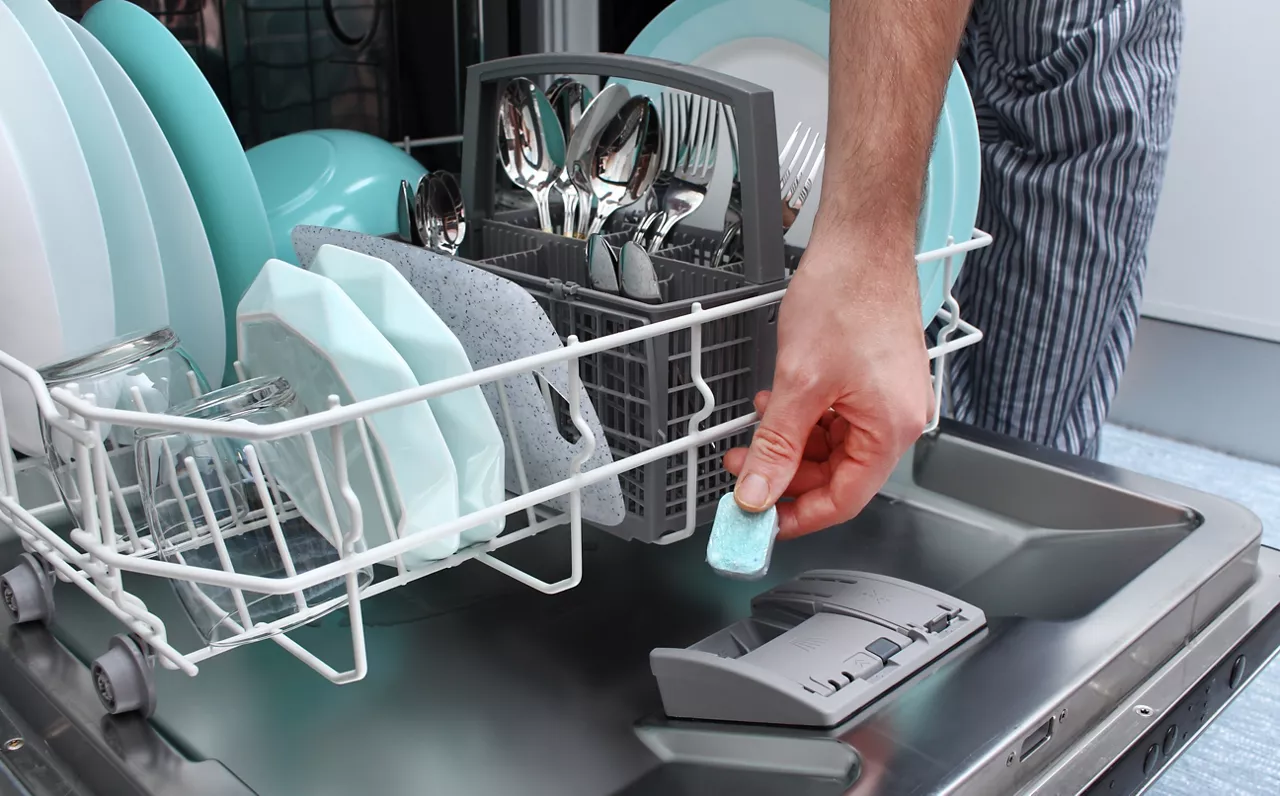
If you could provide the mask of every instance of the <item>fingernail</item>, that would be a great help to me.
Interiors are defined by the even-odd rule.
[[[761,511],[767,508],[770,495],[769,483],[764,477],[758,474],[749,474],[738,481],[735,490],[735,498],[742,508],[749,511]]]

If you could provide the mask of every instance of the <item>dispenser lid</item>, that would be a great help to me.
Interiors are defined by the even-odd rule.
[[[666,713],[673,717],[826,727],[840,723],[951,650],[987,624],[982,610],[941,592],[914,583],[871,573],[837,570],[815,570],[767,591],[752,600],[752,615],[685,649],[658,648],[651,653],[651,667],[660,689]]]

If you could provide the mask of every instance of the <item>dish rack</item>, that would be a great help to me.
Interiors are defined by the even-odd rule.
[[[655,465],[665,477],[675,459],[683,469],[683,482],[700,488],[682,490],[677,513],[663,518],[665,532],[649,540],[662,544],[688,539],[705,516],[707,458],[724,440],[745,441],[758,418],[747,402],[725,401],[723,388],[716,387],[723,361],[716,332],[727,324],[739,329],[772,317],[785,292],[785,280],[760,280],[766,270],[781,275],[785,259],[781,231],[745,235],[745,260],[733,273],[712,272],[692,262],[666,258],[677,267],[708,271],[706,285],[741,285],[703,298],[656,306],[666,317],[639,317],[639,322],[617,329],[597,327],[590,339],[569,333],[562,348],[349,405],[273,424],[229,426],[227,423],[97,406],[92,397],[62,386],[49,390],[34,369],[0,350],[0,376],[18,380],[30,391],[41,420],[73,442],[83,527],[70,528],[60,504],[24,506],[18,475],[53,477],[38,459],[18,461],[9,445],[9,431],[0,405],[0,522],[15,531],[25,550],[19,564],[0,580],[0,598],[16,622],[52,622],[55,581],[74,584],[119,621],[125,630],[93,664],[94,683],[108,712],[152,714],[156,707],[155,666],[196,676],[199,665],[242,644],[271,640],[335,685],[361,680],[368,671],[364,636],[363,601],[445,569],[474,559],[544,594],[576,587],[583,576],[581,492],[586,486]],[[366,548],[360,545],[362,511],[389,511],[387,505],[360,507],[344,467],[338,467],[325,499],[349,507],[352,527],[343,528],[336,561],[295,574],[294,560],[280,533],[281,525],[300,515],[293,503],[260,468],[251,467],[246,489],[262,496],[261,506],[230,524],[189,525],[190,543],[201,534],[220,552],[231,537],[270,529],[286,572],[277,578],[236,572],[228,556],[220,556],[221,569],[161,561],[162,546],[171,544],[129,521],[128,502],[138,499],[129,451],[109,451],[103,429],[151,429],[236,439],[254,462],[253,444],[300,436],[318,470],[317,445],[331,445],[334,462],[346,461],[345,441],[355,438],[372,458],[366,426],[369,415],[564,363],[570,376],[564,411],[583,444],[560,480],[540,488],[529,488],[522,460],[515,450],[521,490],[502,503]],[[743,161],[755,163],[744,171],[744,218],[763,219],[766,204],[750,194],[777,189],[764,175],[776,169],[772,98],[766,90],[702,70],[691,70],[647,59],[578,55],[515,58],[474,67],[470,74],[468,128],[472,134],[479,123],[474,104],[496,84],[481,78],[552,72],[582,73],[593,66],[616,75],[623,67],[635,78],[665,77],[672,87],[703,92],[749,114],[760,108],[760,120],[767,122],[772,151],[744,137]],[[582,417],[580,399],[603,400],[604,383],[588,384],[603,356],[643,360],[688,382],[689,403],[679,416],[666,418],[666,437],[638,440],[632,451],[596,437]],[[227,633],[217,643],[183,651],[170,641],[167,626],[129,587],[127,578],[137,574],[229,590],[241,607],[223,620]],[[569,576],[547,583],[498,557],[501,549],[553,528],[568,527],[570,542]],[[982,332],[961,318],[960,307],[949,289],[939,314],[941,329],[929,351],[937,407],[940,407],[948,354],[982,340]],[[334,611],[346,611],[353,655],[349,665],[327,663],[286,632]],[[435,539],[504,517],[509,530],[497,537],[416,569],[405,568],[402,555]],[[297,607],[285,616],[253,625],[245,606],[245,595],[287,595]],[[942,262],[949,286],[958,255],[990,244],[992,237],[978,230],[972,239],[918,255],[917,262]],[[494,158],[473,157],[493,143],[492,131],[472,150],[473,164],[467,174],[473,192]],[[667,350],[665,361],[649,360],[658,340],[687,339],[687,356]],[[613,463],[583,472],[582,466],[597,445],[612,444]],[[344,592],[321,602],[308,602],[306,592],[323,583],[345,582]],[[537,246],[508,256],[543,262],[551,255]],[[359,576],[374,564],[384,565],[383,576],[366,585]],[[753,344],[771,361],[772,336],[757,336]],[[685,239],[665,253],[680,256],[699,247]],[[548,502],[567,496],[567,512],[549,509]],[[538,295],[523,270],[509,272]],[[503,259],[483,265],[495,271],[515,264]],[[709,485],[718,495],[730,488],[727,479]],[[505,411],[496,420],[510,428],[513,419]],[[476,221],[520,229],[507,221]],[[487,196],[491,203],[492,189],[468,196]]]

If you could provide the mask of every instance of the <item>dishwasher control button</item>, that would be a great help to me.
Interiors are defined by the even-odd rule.
[[[1178,728],[1175,723],[1167,729],[1163,741],[1162,748],[1162,752],[1165,757],[1170,757],[1174,750],[1178,736]]]
[[[945,612],[934,618],[925,625],[926,630],[931,633],[938,633],[950,626],[953,617],[950,612]]]
[[[1147,750],[1143,764],[1143,775],[1148,776],[1154,771],[1159,761],[1161,750],[1159,745],[1154,744]]]
[[[865,646],[866,651],[876,656],[886,663],[891,658],[902,650],[902,647],[891,640],[887,638],[882,637]]]
[[[1245,673],[1247,665],[1246,655],[1242,654],[1236,658],[1230,671],[1228,684],[1230,689],[1234,690],[1240,683]]]
[[[883,669],[882,660],[865,652],[859,652],[844,662],[843,670],[856,679],[868,679]]]

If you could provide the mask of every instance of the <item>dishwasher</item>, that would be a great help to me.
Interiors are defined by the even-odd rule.
[[[505,533],[414,571],[398,559],[418,542],[490,518],[484,512],[388,544],[359,548],[314,571],[269,578],[157,559],[155,544],[110,521],[130,492],[94,433],[81,433],[80,488],[91,519],[76,528],[41,460],[13,458],[0,422],[0,523],[13,534],[0,544],[6,610],[0,615],[0,793],[29,794],[583,794],[1110,794],[1143,792],[1280,650],[1280,552],[1261,546],[1261,522],[1241,506],[1208,494],[936,418],[867,508],[852,522],[778,546],[761,581],[720,578],[703,560],[716,501],[732,487],[718,457],[751,433],[750,395],[770,377],[770,326],[797,253],[764,236],[747,236],[741,272],[654,310],[597,302],[553,269],[561,260],[581,260],[583,242],[538,240],[525,209],[506,207],[494,190],[494,99],[501,82],[524,73],[620,76],[703,92],[733,107],[742,132],[744,219],[762,222],[767,170],[777,151],[768,91],[699,71],[619,56],[549,54],[492,60],[494,49],[468,70],[465,104],[458,89],[460,135],[403,136],[406,147],[463,145],[459,162],[477,233],[462,254],[477,270],[509,280],[534,296],[564,344],[392,397],[401,403],[536,372],[561,373],[566,389],[546,406],[576,450],[561,472],[542,472],[537,450],[514,454],[522,489],[488,513],[506,515]],[[297,610],[259,626],[228,619],[230,641],[208,642],[187,619],[175,582],[189,580],[239,592],[297,595]],[[26,382],[47,422],[83,432],[97,424],[147,425],[144,414],[99,408],[78,393],[47,389],[35,372],[0,351],[0,367]],[[324,242],[366,247],[405,268],[444,269],[446,262],[408,244],[310,227],[293,238],[304,263]],[[951,352],[982,341],[948,289],[930,354],[939,407]],[[339,406],[289,427],[343,445],[342,423],[357,426],[386,403]],[[679,256],[696,259],[710,244],[694,235],[678,239],[664,266],[677,287],[687,280]],[[980,233],[917,259],[944,264],[991,239]],[[303,593],[327,578],[345,583],[344,595],[309,605]],[[261,526],[278,524],[267,481],[256,471]],[[601,485],[613,487],[624,512],[599,522]],[[253,116],[250,135],[269,133],[282,117]],[[494,411],[514,429],[504,396]],[[479,2],[472,23],[494,13]]]

